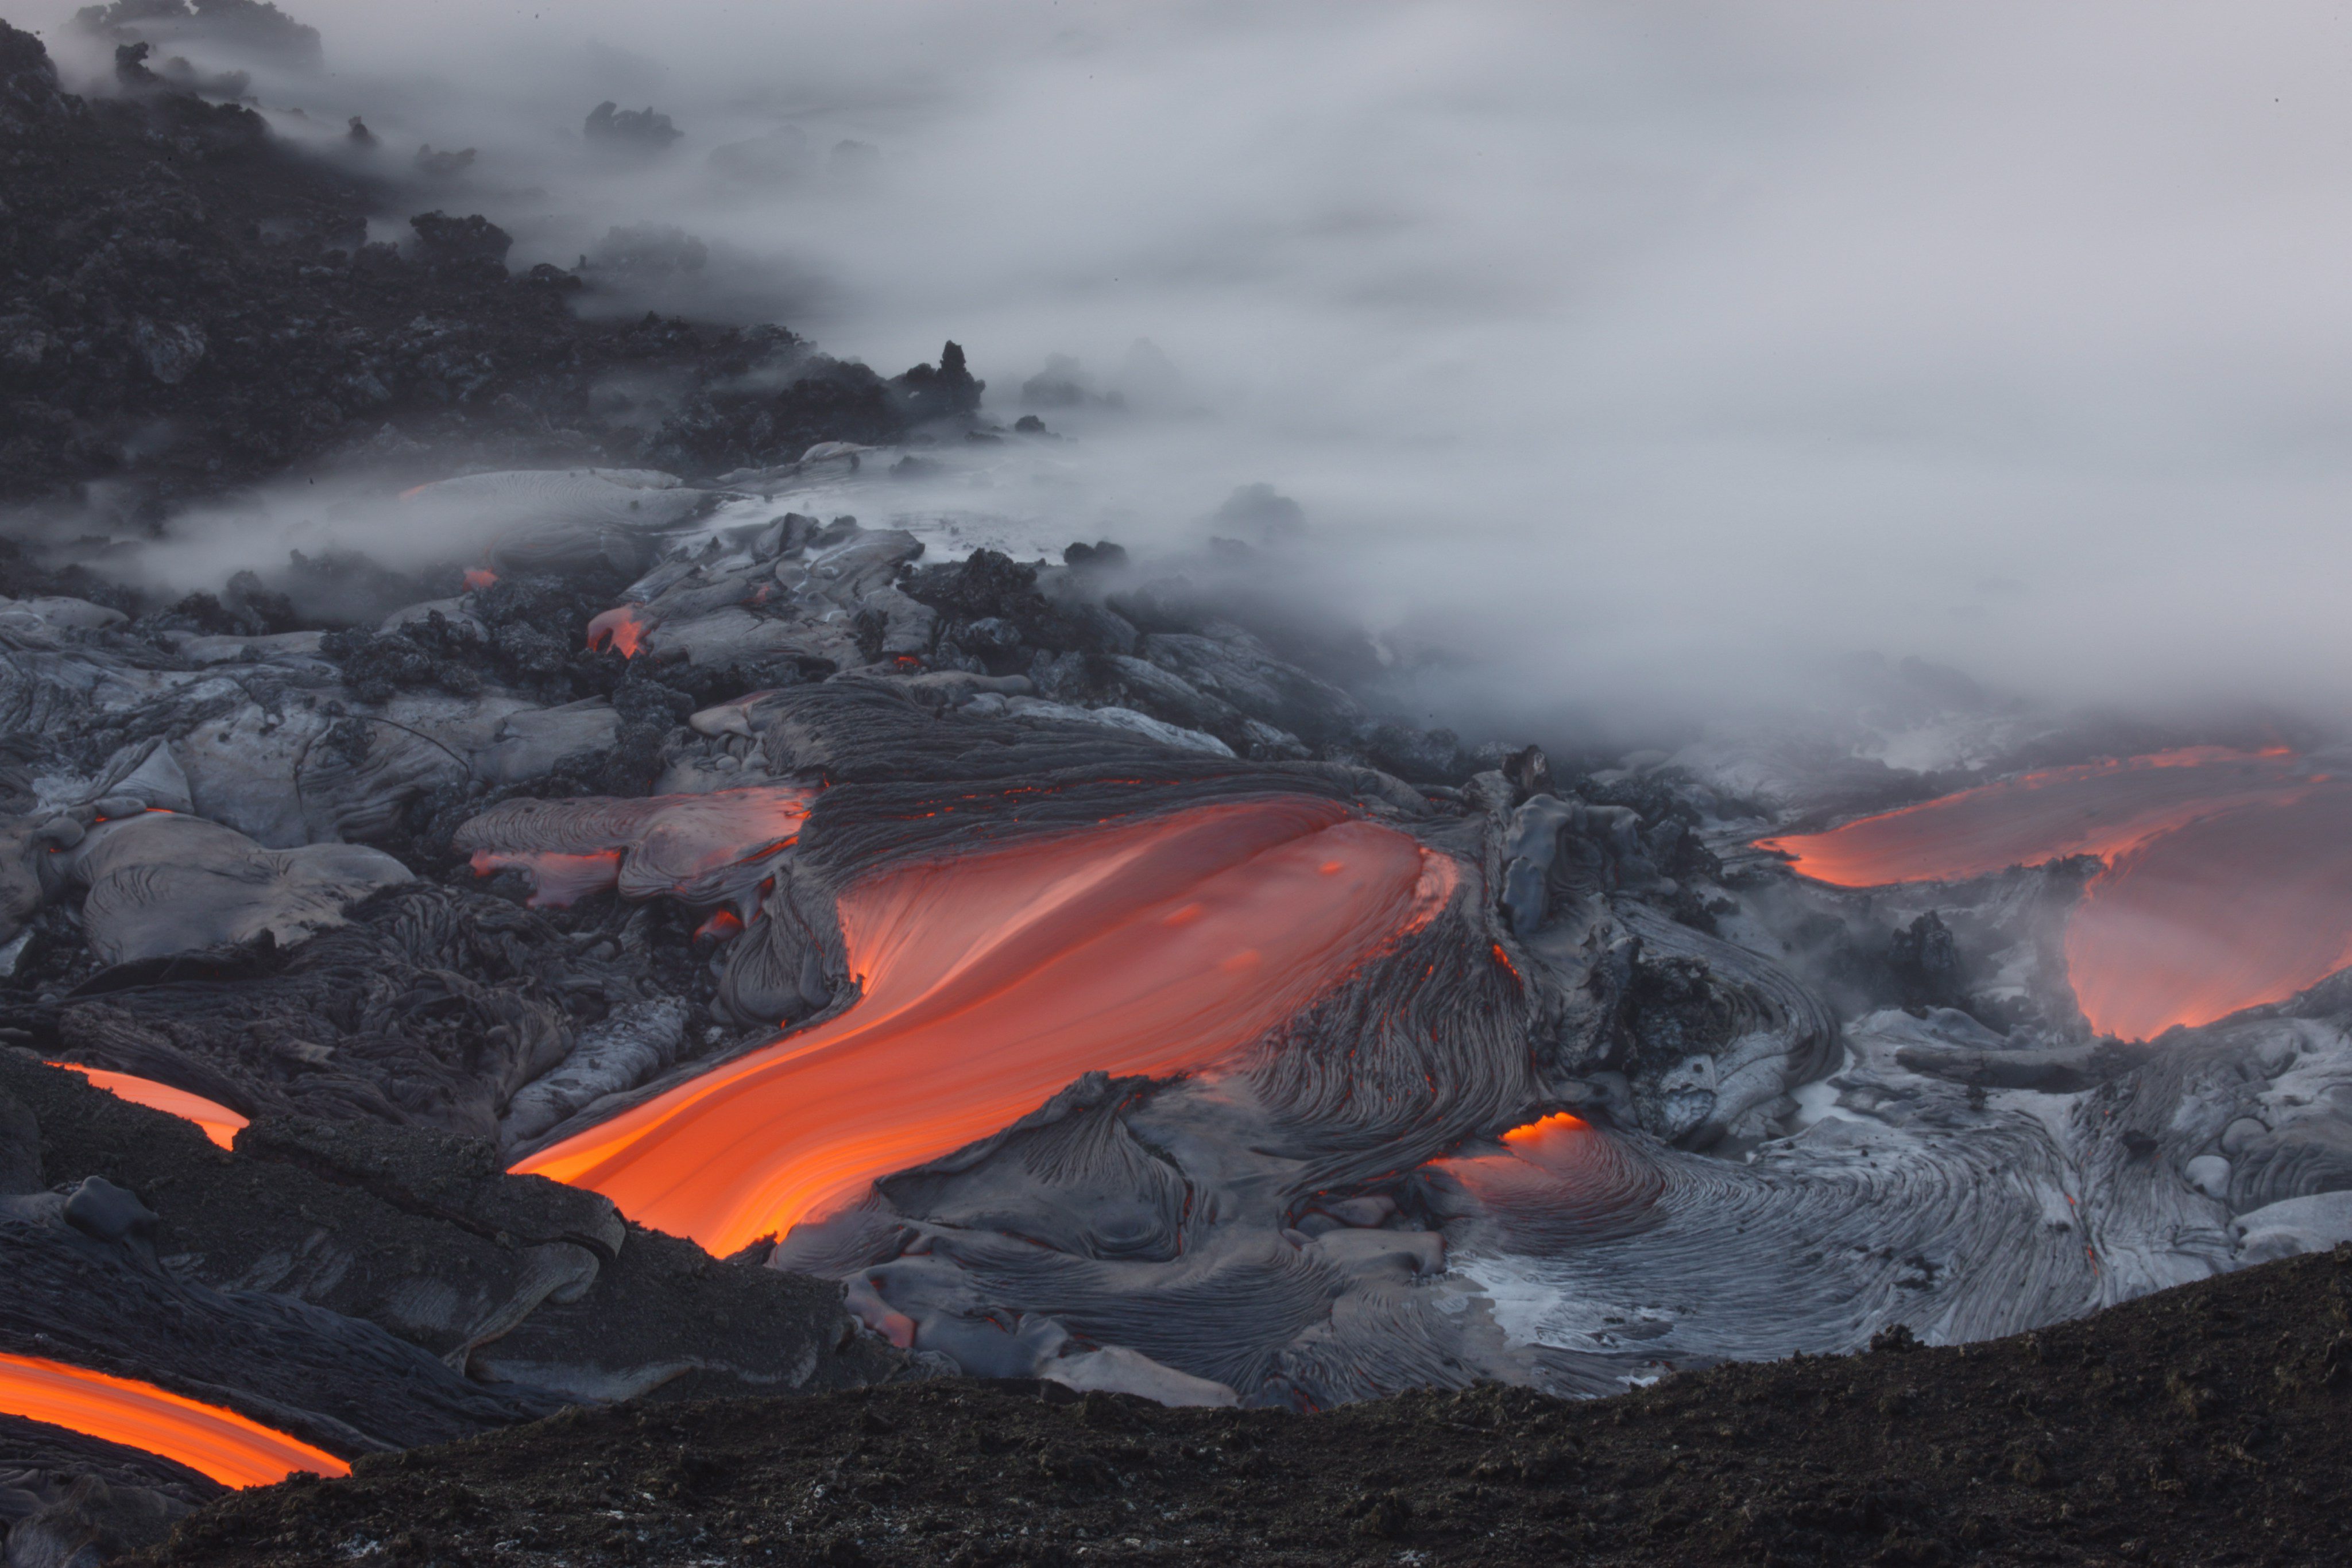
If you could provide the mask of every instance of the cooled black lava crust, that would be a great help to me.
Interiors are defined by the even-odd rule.
[[[1885,1342],[1861,1356],[1717,1366],[1612,1399],[1578,1403],[1501,1386],[1397,1397],[1315,1415],[1172,1409],[1050,1385],[943,1380],[786,1399],[745,1399],[565,1414],[444,1447],[365,1459],[348,1481],[301,1480],[226,1498],[186,1521],[152,1562],[169,1564],[680,1563],[959,1565],[1135,1562],[1237,1563],[2315,1563],[2344,1562],[2352,1528],[2341,1502],[2352,1466],[2352,1247],[2180,1287],[2036,1333],[1950,1349]]]

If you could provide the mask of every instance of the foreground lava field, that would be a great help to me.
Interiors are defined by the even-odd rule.
[[[1412,1395],[1319,1414],[1183,1410],[1043,1384],[942,1380],[817,1396],[568,1413],[445,1447],[363,1460],[348,1481],[298,1480],[228,1497],[185,1522],[151,1563],[183,1565],[358,1563],[980,1564],[1157,1561],[1290,1564],[1423,1563],[2322,1563],[2343,1561],[2352,1530],[2340,1503],[2352,1467],[2352,1247],[2181,1287],[2060,1327],[1966,1347],[1922,1348],[1895,1335],[1862,1355],[1718,1366],[1606,1400],[1571,1403],[1503,1386]]]

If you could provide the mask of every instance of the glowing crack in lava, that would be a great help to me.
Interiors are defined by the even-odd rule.
[[[1293,798],[1198,807],[1168,816],[1039,839],[878,873],[837,900],[849,965],[865,993],[846,1012],[733,1061],[520,1163],[515,1168],[601,1191],[639,1223],[691,1238],[722,1257],[856,1198],[874,1178],[950,1152],[1012,1122],[1089,1070],[1154,1075],[1218,1064],[1298,1010],[1395,938],[1426,924],[1452,895],[1457,874],[1450,859],[1331,802]]]
[[[350,1472],[345,1461],[230,1410],[193,1400],[154,1385],[65,1364],[0,1353],[0,1413],[56,1426],[172,1459],[227,1486],[240,1488],[275,1483],[298,1471],[341,1477]]]
[[[639,652],[644,637],[651,628],[637,612],[637,606],[623,605],[599,613],[589,622],[586,631],[587,648],[593,653],[608,646],[626,657],[633,657]]]
[[[2084,1014],[2101,1033],[2146,1040],[2174,1025],[2198,1025],[2301,991],[2352,960],[2352,783],[2317,771],[2284,750],[2254,754],[2201,749],[2041,772],[1853,822],[1824,833],[1759,841],[1759,847],[1789,854],[1798,873],[1842,887],[1969,877],[2077,854],[2106,861],[2070,918],[2064,945],[2069,975]]]
[[[54,1061],[47,1064],[79,1074],[95,1086],[126,1101],[174,1115],[195,1124],[212,1142],[225,1149],[232,1147],[236,1133],[249,1124],[247,1118],[209,1099],[156,1082],[124,1073],[91,1068],[72,1062]]]

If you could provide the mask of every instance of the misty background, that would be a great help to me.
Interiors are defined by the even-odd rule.
[[[1146,549],[1236,528],[1215,514],[1235,486],[1263,482],[1300,506],[1322,595],[1383,631],[1402,657],[1444,648],[1423,694],[1446,721],[1571,710],[1636,727],[1790,700],[1842,654],[1919,655],[2042,699],[2161,706],[2258,698],[2340,719],[2352,706],[2346,501],[2351,491],[2352,17],[2335,5],[1567,4],[802,4],[286,0],[325,37],[324,74],[239,62],[279,131],[332,149],[358,113],[399,161],[422,145],[478,154],[409,210],[481,211],[518,236],[511,265],[592,259],[602,308],[778,321],[888,373],[962,342],[1002,423],[1034,411],[1057,434],[975,475],[964,504]],[[592,146],[582,121],[603,99],[669,115],[679,137],[637,154]],[[73,75],[101,76],[103,50],[62,26],[71,7],[16,3]]]

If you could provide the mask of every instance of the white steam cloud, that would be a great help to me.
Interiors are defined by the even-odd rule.
[[[1264,480],[1304,506],[1334,594],[1375,623],[1465,651],[1504,704],[1683,713],[1782,695],[1819,661],[1858,648],[1923,656],[2060,700],[2272,699],[2339,715],[2352,705],[2352,304],[2342,257],[2352,231],[2352,17],[2333,5],[1453,4],[685,3],[288,0],[326,38],[328,78],[259,82],[267,103],[302,107],[322,138],[361,112],[400,161],[422,142],[480,154],[443,205],[486,212],[518,235],[517,265],[594,252],[614,225],[675,225],[703,243],[699,266],[643,269],[625,304],[774,318],[889,373],[961,340],[1008,423],[1026,381],[1061,353],[1129,407],[1041,410],[1072,441],[1012,500],[1132,545],[1197,534],[1234,486]],[[581,121],[602,99],[668,113],[683,134],[666,152],[617,165],[591,156]]]

